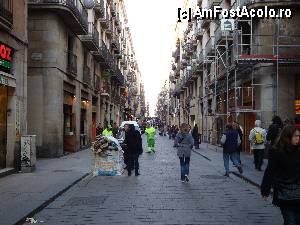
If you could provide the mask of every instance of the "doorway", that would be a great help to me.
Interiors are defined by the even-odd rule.
[[[7,110],[8,94],[8,90],[6,86],[2,85],[0,85],[0,129],[0,169],[2,169],[6,167],[6,155],[7,151],[6,147],[7,143]]]
[[[241,113],[241,124],[243,128],[243,141],[242,146],[243,144],[243,150],[248,153],[251,153],[250,146],[249,140],[248,142],[250,132],[253,127],[254,127],[256,118],[256,113],[252,112],[248,112],[250,113]]]

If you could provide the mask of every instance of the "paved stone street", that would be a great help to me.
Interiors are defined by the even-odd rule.
[[[172,148],[172,142],[166,137],[157,137],[157,153],[152,155],[143,154],[140,161],[142,175],[138,177],[129,177],[125,175],[118,177],[87,177],[58,198],[39,213],[33,217],[47,225],[55,225],[66,224],[70,225],[83,224],[95,224],[99,225],[118,224],[191,224],[246,225],[259,224],[269,225],[283,224],[279,210],[271,205],[271,200],[265,201],[261,199],[258,189],[233,175],[229,178],[223,177],[223,170],[214,161],[209,161],[200,155],[193,153],[191,160],[191,182],[183,185],[179,180],[179,161],[176,155],[176,150]]]

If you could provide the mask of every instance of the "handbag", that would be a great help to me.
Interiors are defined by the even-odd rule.
[[[300,201],[300,180],[298,177],[297,179],[289,180],[277,180],[276,184],[277,196],[278,200],[289,201],[296,201],[294,200]]]

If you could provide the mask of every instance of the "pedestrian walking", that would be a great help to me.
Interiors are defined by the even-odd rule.
[[[163,136],[166,136],[168,131],[168,126],[166,125],[164,125],[164,131]]]
[[[172,136],[174,137],[172,137],[175,141],[175,138],[177,134],[179,131],[179,129],[177,125],[176,125],[173,130],[173,135]]]
[[[147,144],[148,148],[147,153],[151,153],[156,151],[154,149],[155,145],[155,141],[156,129],[152,126],[149,124],[148,124],[146,129],[145,132],[147,136]]]
[[[193,135],[195,149],[199,149],[199,133],[197,124],[196,123],[192,131],[192,137]]]
[[[114,137],[117,138],[118,133],[119,129],[117,123],[115,122],[113,123],[112,132]]]
[[[96,128],[96,136],[101,135],[103,131],[103,126],[102,128],[101,124],[100,122]]]
[[[294,124],[296,128],[300,130],[300,117],[299,114],[296,118],[295,116]]]
[[[179,131],[175,138],[174,145],[177,149],[177,156],[179,157],[181,170],[181,182],[189,182],[189,170],[191,151],[192,149],[194,144],[194,140],[192,136],[189,132],[189,125],[185,123],[183,123],[180,127],[180,133]]]
[[[300,225],[300,132],[294,125],[287,125],[282,131],[279,138],[272,147],[272,149],[266,170],[261,185],[261,195],[266,199],[270,194],[271,187],[273,189],[273,204],[280,208],[284,220],[284,224],[289,225]]]
[[[221,141],[220,141],[223,147],[223,157],[225,172],[225,176],[229,177],[229,159],[231,160],[234,165],[238,168],[239,173],[243,173],[242,167],[238,159],[237,147],[241,144],[241,141],[239,137],[238,131],[234,129],[232,124],[227,124],[225,133],[222,136]]]
[[[259,171],[262,171],[261,167],[263,163],[264,153],[265,149],[266,139],[267,134],[266,130],[261,127],[261,122],[260,120],[256,120],[255,123],[255,127],[250,131],[249,138],[250,145],[252,150],[254,154],[254,159],[255,169]]]
[[[238,132],[239,136],[241,143],[241,145],[240,143],[237,149],[237,154],[239,163],[242,164],[241,161],[242,144],[243,142],[243,130],[238,122],[235,121],[233,124],[235,130],[236,129]]]
[[[132,170],[135,170],[135,176],[139,176],[140,175],[139,170],[139,157],[141,153],[142,155],[142,140],[139,131],[136,131],[135,128],[133,124],[126,124],[125,127],[125,138],[124,142],[126,145],[126,153],[128,157],[128,164],[127,168],[128,172],[128,176],[131,176]]]
[[[265,139],[270,142],[270,146],[273,146],[277,137],[278,137],[280,132],[283,127],[283,123],[280,117],[278,116],[274,116],[272,119],[272,124],[269,126],[267,134],[267,138]]]
[[[108,125],[107,127],[102,133],[103,136],[113,136],[112,128],[111,125]]]

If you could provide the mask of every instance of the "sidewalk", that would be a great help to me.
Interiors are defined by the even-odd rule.
[[[265,159],[262,168],[262,172],[255,170],[253,160],[253,155],[250,155],[242,152],[241,155],[241,159],[244,173],[240,176],[244,179],[252,183],[257,186],[260,186],[263,177],[264,171],[267,165],[268,161],[269,160]],[[206,143],[202,143],[199,148],[201,149],[195,150],[203,156],[208,158],[214,166],[224,173],[223,158],[222,154],[223,150],[222,147],[220,147]],[[237,171],[232,165],[232,162],[230,165],[230,171],[234,172],[237,175],[239,175]]]
[[[59,158],[51,159],[38,159],[36,166],[36,170],[32,173],[20,173],[7,176],[0,179],[0,225],[11,225],[16,223],[57,195],[62,191],[81,179],[91,171],[91,159],[90,150],[85,150]]]

